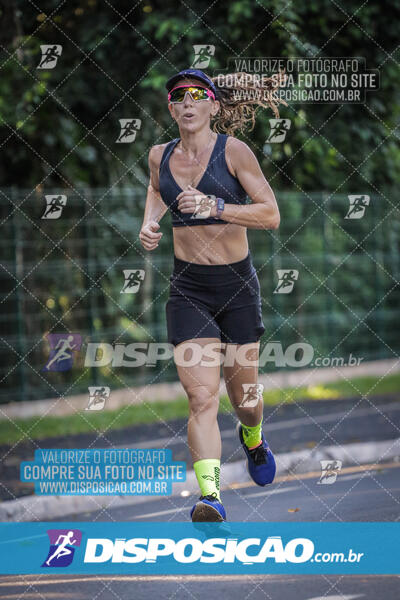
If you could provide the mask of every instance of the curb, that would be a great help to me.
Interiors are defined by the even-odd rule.
[[[16,522],[25,521],[44,521],[61,517],[64,521],[66,515],[75,515],[83,512],[105,510],[130,506],[136,504],[147,503],[153,499],[159,500],[161,496],[36,496],[31,496],[3,502],[0,505],[0,522],[12,521]],[[342,460],[342,466],[375,462],[386,462],[393,459],[400,461],[400,438],[374,442],[374,441],[341,445],[321,446],[315,450],[309,449],[286,453],[275,454],[275,458],[279,475],[320,471],[320,460]],[[250,482],[245,459],[224,465],[221,471],[221,490],[235,483]],[[190,469],[187,473],[185,482],[173,484],[172,496],[180,496],[184,491],[186,495],[198,493],[198,486],[194,471]]]
[[[264,384],[264,391],[273,390],[289,387],[299,387],[331,382],[355,377],[392,375],[400,371],[400,359],[384,359],[382,360],[371,361],[355,366],[319,367],[298,369],[259,374],[258,382]],[[86,393],[77,395],[39,400],[21,401],[0,405],[0,420],[19,418],[28,418],[38,416],[64,416],[86,411],[89,397]],[[160,383],[112,390],[110,396],[107,400],[107,411],[120,409],[126,406],[131,406],[159,401],[168,402],[174,400],[179,396],[186,396],[180,381],[165,383]],[[220,395],[227,394],[224,378],[220,379]]]

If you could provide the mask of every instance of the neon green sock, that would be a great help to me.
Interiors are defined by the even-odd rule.
[[[205,496],[216,492],[218,500],[220,500],[220,459],[202,459],[193,463],[193,465],[196,476],[202,495]]]
[[[248,426],[241,423],[244,442],[248,448],[253,448],[261,443],[261,439],[262,419],[259,424],[255,426]]]

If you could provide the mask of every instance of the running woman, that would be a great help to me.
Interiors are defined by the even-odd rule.
[[[262,320],[260,286],[248,247],[247,228],[268,230],[279,228],[280,216],[274,193],[265,178],[254,154],[246,144],[231,135],[237,129],[242,130],[248,123],[254,127],[257,106],[270,107],[278,118],[276,90],[285,81],[283,72],[257,85],[254,77],[243,73],[230,74],[231,86],[218,85],[201,70],[187,69],[172,76],[166,83],[168,106],[171,115],[178,125],[180,137],[167,143],[153,146],[149,154],[150,179],[143,222],[139,237],[146,251],[156,250],[162,235],[159,222],[169,208],[172,218],[174,253],[174,269],[170,279],[170,293],[166,308],[168,340],[174,347],[174,357],[179,377],[189,401],[188,442],[201,495],[190,513],[192,521],[225,521],[226,514],[220,495],[221,438],[217,418],[219,404],[220,362],[211,366],[205,357],[211,347],[218,350],[223,357],[223,374],[228,394],[239,421],[237,427],[239,439],[246,455],[249,474],[258,485],[263,486],[273,481],[276,469],[274,457],[262,431],[263,398],[245,393],[257,389],[259,340],[265,330]],[[186,356],[192,352],[195,345],[202,353],[203,360],[188,363]],[[258,92],[249,98],[248,89]],[[244,87],[247,93],[240,97]],[[247,195],[252,204],[246,204]]]

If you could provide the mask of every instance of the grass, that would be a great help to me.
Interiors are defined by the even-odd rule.
[[[111,429],[120,429],[133,425],[166,421],[179,418],[186,418],[188,413],[187,397],[181,396],[170,402],[157,402],[125,407],[114,411],[103,411],[95,412],[85,411],[62,417],[36,417],[25,419],[4,420],[0,421],[0,444],[13,444],[24,439],[45,439],[49,437],[74,435],[80,433],[94,433]],[[263,394],[265,405],[272,406],[303,400],[337,399],[368,394],[370,396],[395,393],[400,391],[400,373],[383,378],[373,377],[354,378],[348,381],[341,381],[300,388],[291,388],[267,391]],[[220,413],[232,412],[232,408],[227,396],[221,396],[220,403]]]

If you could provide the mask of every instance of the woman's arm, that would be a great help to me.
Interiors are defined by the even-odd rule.
[[[233,223],[254,229],[278,229],[280,221],[279,209],[273,192],[263,173],[256,157],[247,144],[233,137],[228,137],[226,151],[227,159],[247,194],[251,198],[252,204],[239,205],[226,203],[221,218],[228,223]],[[211,212],[211,216],[216,216],[216,208],[214,207]]]
[[[252,201],[252,204],[240,205],[225,203],[221,219],[227,222],[244,226],[254,229],[278,229],[280,222],[280,214],[273,191],[265,178],[255,155],[245,143],[230,136],[227,141],[226,152],[226,157],[241,184]],[[216,216],[216,207],[212,207],[211,216]]]
[[[148,162],[150,175],[150,179],[147,191],[146,203],[143,222],[144,225],[153,220],[159,222],[168,209],[162,200],[159,189],[159,169],[161,158],[166,144],[158,145],[152,147],[149,153]]]
[[[146,202],[144,216],[141,230],[139,234],[139,238],[143,246],[147,250],[152,250],[156,248],[163,234],[157,231],[160,227],[158,223],[167,211],[169,209],[162,200],[159,189],[159,167],[162,155],[165,145],[156,145],[150,149],[148,161],[150,174],[150,179],[147,191]]]

